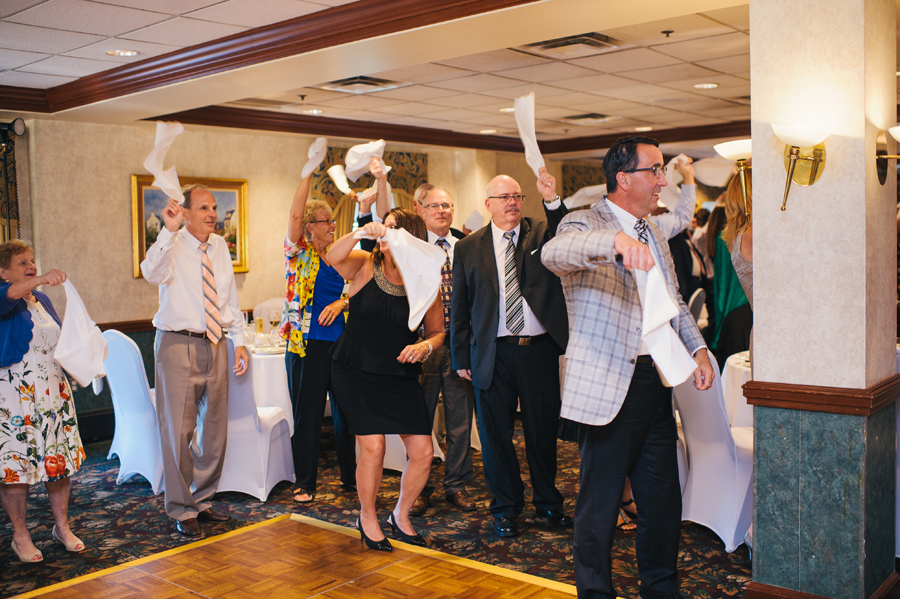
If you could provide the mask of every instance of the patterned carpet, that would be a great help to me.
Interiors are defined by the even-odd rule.
[[[0,597],[8,597],[185,544],[163,512],[163,495],[153,496],[148,483],[138,475],[121,486],[114,485],[119,461],[106,461],[109,442],[88,444],[86,463],[73,479],[70,513],[73,529],[89,546],[82,554],[68,554],[50,539],[52,519],[44,486],[35,486],[29,499],[29,523],[36,545],[44,552],[45,562],[39,565],[19,564],[10,548],[11,528],[4,515],[0,546]],[[426,516],[413,520],[434,549],[574,585],[571,550],[571,530],[559,530],[533,521],[530,506],[519,519],[520,537],[502,541],[492,531],[492,520],[486,506],[491,498],[483,481],[480,454],[476,453],[475,478],[468,488],[480,506],[477,511],[465,514],[447,504],[440,490],[433,495],[433,503]],[[265,504],[240,493],[224,493],[217,495],[217,508],[230,514],[234,519],[226,525],[203,525],[208,535],[223,532],[290,512],[349,526],[355,524],[357,504],[355,495],[342,492],[337,481],[337,466],[330,428],[323,432],[322,469],[315,503],[301,505],[293,502],[289,483],[278,484]],[[679,562],[682,590],[694,599],[742,597],[750,575],[750,559],[745,545],[732,554],[725,553],[723,543],[710,530],[695,524],[683,523]],[[613,565],[615,582],[622,597],[638,596],[638,577],[634,554],[634,533],[618,532],[616,536]],[[577,490],[578,456],[576,444],[560,441],[558,485],[566,499],[565,510],[572,514]],[[385,519],[399,491],[399,474],[386,471],[378,508]],[[517,429],[516,440],[521,463],[525,464],[521,430]],[[432,472],[432,482],[442,479],[443,468],[435,465]]]

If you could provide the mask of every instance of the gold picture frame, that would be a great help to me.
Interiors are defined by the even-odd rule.
[[[218,215],[222,220],[218,221],[216,233],[225,238],[231,252],[235,274],[249,272],[247,232],[247,210],[248,184],[247,180],[210,178],[180,177],[181,185],[201,184],[206,185],[213,193],[216,198]],[[153,244],[159,231],[164,225],[160,211],[168,202],[168,198],[162,190],[152,186],[153,175],[131,175],[132,204],[133,254],[133,278],[141,278],[140,264],[145,258],[147,249]]]

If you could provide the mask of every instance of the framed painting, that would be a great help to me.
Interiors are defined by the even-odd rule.
[[[248,272],[247,213],[247,180],[181,177],[179,182],[183,185],[200,184],[206,185],[215,196],[218,216],[215,233],[224,238],[230,251],[235,273]],[[164,225],[162,210],[168,203],[169,199],[161,189],[152,186],[153,175],[131,175],[132,199],[133,253],[133,278],[141,278],[140,263],[144,260],[148,248],[155,242],[160,230]]]

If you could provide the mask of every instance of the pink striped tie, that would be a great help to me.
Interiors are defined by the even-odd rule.
[[[214,343],[218,343],[222,336],[222,329],[220,313],[218,305],[218,299],[215,282],[215,277],[211,261],[207,253],[210,243],[204,243],[199,245],[201,253],[204,305],[207,329],[207,336]]]

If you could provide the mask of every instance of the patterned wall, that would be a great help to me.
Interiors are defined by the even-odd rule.
[[[406,190],[411,196],[417,187],[427,181],[428,169],[428,157],[426,153],[385,151],[384,162],[393,168],[388,175],[388,179],[393,189]],[[336,187],[326,172],[327,168],[336,164],[343,164],[348,148],[329,147],[325,160],[318,170],[314,172],[311,187],[311,198],[325,200],[334,208],[343,195]],[[350,182],[352,188],[358,192],[374,185],[374,178],[367,172],[355,182]]]
[[[561,196],[564,198],[571,196],[580,189],[584,187],[599,185],[606,182],[601,163],[593,164],[587,164],[580,162],[563,162],[562,167],[562,191]]]

